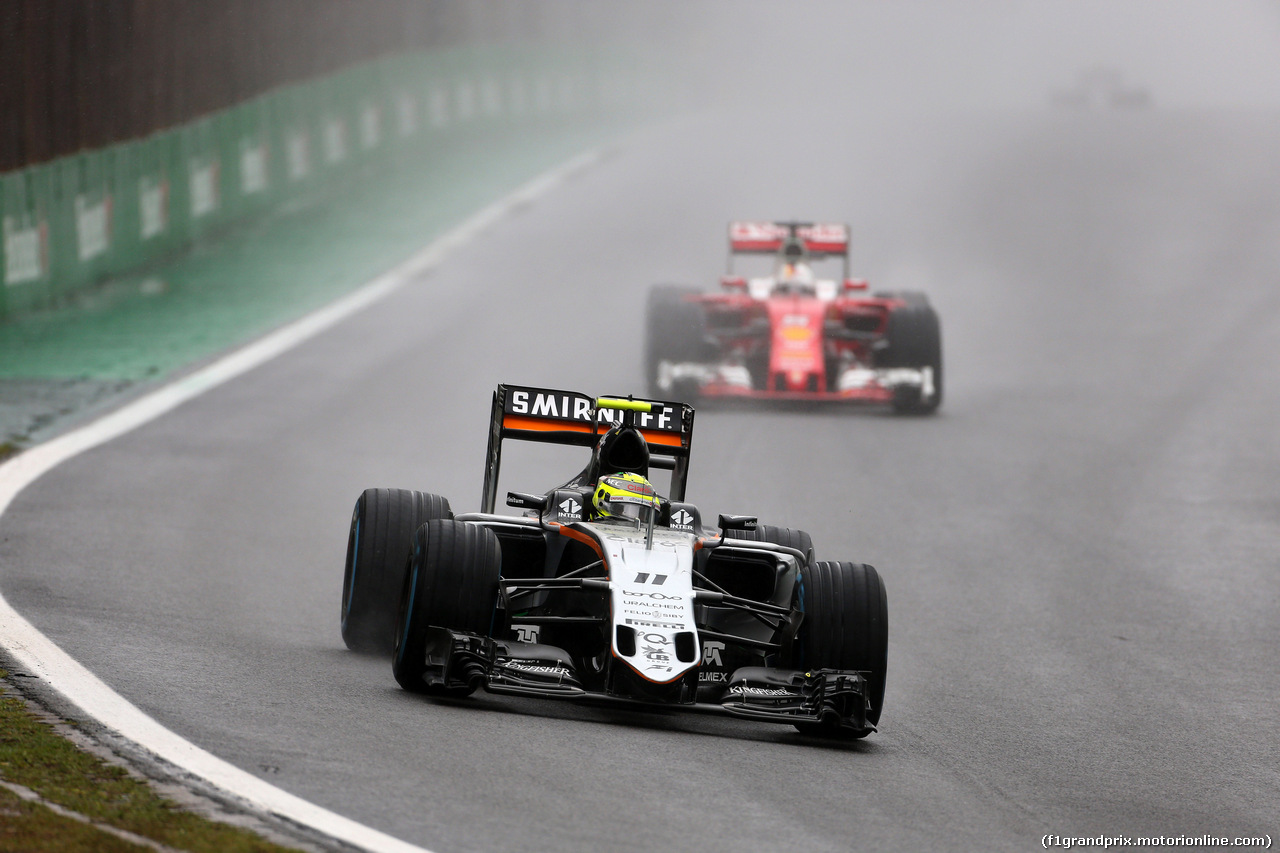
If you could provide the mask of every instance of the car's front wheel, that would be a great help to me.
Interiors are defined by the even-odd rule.
[[[707,360],[706,324],[704,307],[691,299],[701,294],[699,288],[683,285],[653,285],[648,295],[646,309],[645,376],[650,395],[663,399],[677,398],[687,401],[696,396],[697,386],[686,381],[678,382],[669,387],[664,387],[661,379],[661,364],[665,362],[678,363],[701,362]]]
[[[875,726],[881,717],[886,681],[888,641],[887,597],[883,580],[871,565],[848,562],[815,562],[803,576],[803,596],[804,618],[798,635],[799,665],[808,670],[823,668],[860,671],[865,674],[869,707],[866,714],[867,722]],[[859,737],[871,733],[869,729],[853,735]]]
[[[430,629],[435,628],[486,636],[492,631],[501,569],[501,552],[497,536],[487,527],[452,520],[438,519],[423,524],[414,535],[402,592],[396,628],[393,670],[396,680],[405,690],[428,693],[429,687],[424,679]],[[452,695],[467,695],[475,689],[474,684],[465,689],[437,690]]]
[[[909,292],[900,294],[880,294],[885,297],[901,299],[905,304],[891,311],[888,318],[883,349],[877,354],[876,361],[878,367],[906,367],[928,372],[928,381],[923,387],[903,386],[896,389],[893,404],[894,411],[900,414],[927,415],[936,411],[943,399],[943,364],[940,322],[938,314],[922,293]]]

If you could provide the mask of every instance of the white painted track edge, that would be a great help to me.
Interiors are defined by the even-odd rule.
[[[555,188],[567,178],[601,160],[601,151],[592,150],[573,158],[538,177],[441,235],[405,262],[328,305],[265,336],[90,423],[23,452],[0,465],[0,516],[25,487],[63,462],[145,424],[212,389],[288,351],[388,295],[435,266],[450,253],[517,208]],[[242,770],[176,735],[119,695],[29,623],[0,594],[0,643],[12,660],[104,728],[185,773],[194,776],[250,808],[286,819],[344,844],[389,853],[430,853],[425,850],[303,800]]]

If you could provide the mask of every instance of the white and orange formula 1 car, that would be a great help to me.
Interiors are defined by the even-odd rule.
[[[368,489],[357,499],[350,526],[342,595],[341,633],[350,649],[391,654],[394,677],[406,691],[456,698],[478,691],[719,713],[788,725],[813,734],[860,738],[876,730],[884,695],[888,632],[885,585],[873,566],[816,559],[808,532],[757,524],[753,517],[719,515],[715,526],[704,523],[699,507],[684,498],[695,411],[686,404],[622,398],[596,398],[569,391],[499,385],[494,396],[480,512],[456,513],[440,495],[401,489]],[[584,468],[561,485],[536,493],[508,492],[505,501],[522,515],[495,513],[502,445],[512,439],[583,447],[589,455]],[[671,472],[665,495],[649,478],[656,471]]]
[[[868,282],[849,276],[849,229],[847,225],[798,222],[732,222],[729,228],[729,266],[718,293],[681,285],[657,285],[650,290],[647,307],[646,372],[651,396],[692,401],[717,398],[886,404],[903,414],[932,414],[943,397],[943,366],[939,317],[925,295],[917,292],[867,294]],[[763,257],[769,266],[758,276],[743,275],[735,266]],[[820,277],[819,272],[836,272],[840,277]]]

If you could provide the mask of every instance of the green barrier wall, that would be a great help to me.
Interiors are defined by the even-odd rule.
[[[138,140],[0,175],[0,274],[0,320],[55,304],[92,283],[154,264],[233,224],[267,212],[305,193],[328,191],[366,167],[397,155],[485,134],[517,132],[536,123],[636,111],[640,105],[638,75],[616,57],[586,50],[503,46],[474,46],[387,57],[325,77],[275,91],[185,125]]]

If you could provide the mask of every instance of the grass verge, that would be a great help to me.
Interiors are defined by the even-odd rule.
[[[25,801],[12,791],[0,786],[0,852],[43,851],[58,853],[77,851],[132,851],[157,849],[123,839],[100,827],[110,826],[177,850],[240,853],[274,853],[288,850],[247,830],[214,821],[186,810],[156,793],[146,782],[122,768],[80,749],[56,732],[51,724],[38,718],[21,698],[7,692],[0,695],[0,780],[31,790],[45,800],[90,820],[90,824],[59,814],[41,803]],[[9,676],[0,670],[0,680]]]

